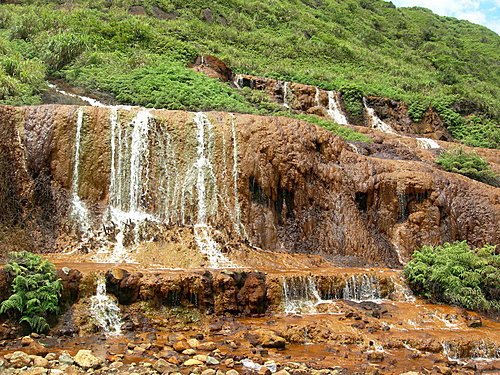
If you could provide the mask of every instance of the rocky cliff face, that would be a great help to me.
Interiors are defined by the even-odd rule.
[[[2,173],[10,183],[0,192],[6,214],[22,213],[9,225],[31,235],[40,251],[75,250],[94,253],[109,260],[122,260],[142,255],[161,263],[161,257],[152,254],[174,254],[179,261],[201,251],[202,256],[196,265],[234,265],[241,254],[255,246],[268,250],[324,255],[328,258],[395,266],[407,260],[417,246],[464,239],[473,245],[500,243],[500,232],[494,224],[500,218],[500,202],[498,189],[440,170],[420,158],[401,160],[365,156],[352,152],[350,146],[326,131],[297,120],[221,113],[196,114],[176,111],[60,106],[42,106],[21,108],[0,107]],[[8,241],[1,240],[4,252]]]

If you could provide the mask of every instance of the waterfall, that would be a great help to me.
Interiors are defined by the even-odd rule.
[[[327,112],[330,117],[338,124],[343,125],[348,125],[348,121],[346,117],[342,112],[340,104],[338,100],[338,95],[332,91],[328,91],[328,108]]]
[[[50,83],[48,83],[48,87],[65,96],[76,98],[86,102],[91,106],[98,107],[106,107],[106,105],[99,101],[85,96],[82,96],[67,92],[59,88],[55,85]]]
[[[320,93],[320,89],[317,87],[315,87],[315,104],[317,107],[321,107]]]
[[[212,125],[207,116],[202,113],[197,113],[194,118],[194,122],[196,126],[197,144],[197,159],[195,163],[196,177],[197,203],[197,221],[194,227],[195,240],[201,252],[207,256],[211,267],[217,268],[234,266],[221,252],[217,243],[212,238],[210,233],[211,229],[207,222],[208,216],[217,211],[217,183],[212,162],[213,134]]]
[[[104,275],[99,275],[97,279],[97,285],[96,294],[90,298],[90,315],[94,318],[98,325],[104,332],[108,336],[114,336],[121,335],[121,328],[122,322],[120,309],[114,300],[109,297],[106,293],[106,283]]]
[[[88,211],[84,203],[80,198],[78,193],[79,187],[80,154],[81,134],[84,117],[84,108],[78,108],[77,112],[77,116],[75,138],[75,146],[74,161],[72,179],[72,208],[71,215],[78,224],[81,231],[85,234],[90,230],[90,223]]]
[[[234,222],[235,228],[238,234],[241,234],[241,230],[244,229],[241,222],[241,211],[239,202],[238,191],[238,178],[239,174],[238,167],[238,144],[236,128],[235,120],[234,115],[231,115],[231,131],[233,143],[233,168],[232,172],[233,182],[233,188],[234,210]]]
[[[347,281],[345,286],[343,290],[343,299],[357,301],[377,301],[381,299],[380,289],[378,279],[371,275],[362,274],[364,275],[352,275]]]
[[[288,100],[289,82],[284,82],[283,87],[283,105],[284,107],[289,109],[290,108]]]
[[[120,125],[117,106],[110,109],[111,162],[110,179],[109,218],[116,230],[115,244],[112,253],[108,255],[105,261],[112,262],[124,262],[129,260],[124,241],[128,226],[134,225],[134,242],[139,243],[139,232],[141,224],[148,221],[157,222],[156,216],[143,212],[141,205],[141,200],[143,193],[143,184],[147,186],[148,164],[143,161],[148,160],[149,150],[148,134],[149,126],[152,116],[149,110],[140,110],[131,123],[133,127],[129,145],[128,141],[129,135],[127,130],[123,131]],[[127,161],[130,166],[127,170]],[[146,175],[146,181],[144,181],[144,175]]]
[[[420,148],[425,149],[440,149],[440,147],[438,143],[435,140],[427,138],[417,138],[417,143]]]
[[[236,87],[237,88],[241,90],[243,87],[243,76],[241,74],[237,74],[235,77],[235,78],[234,82],[233,82]]]
[[[375,110],[367,105],[367,103],[366,98],[363,98],[363,104],[366,112],[369,118],[369,122],[370,122],[372,128],[388,134],[392,134],[396,135],[397,133],[391,126],[383,121],[375,114]]]
[[[314,277],[309,275],[310,276],[304,276],[282,277],[283,299],[285,314],[310,313],[315,313],[316,311],[315,306],[322,302],[322,300],[317,289]]]

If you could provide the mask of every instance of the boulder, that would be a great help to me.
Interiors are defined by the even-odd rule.
[[[244,337],[254,346],[260,346],[269,348],[273,348],[284,349],[286,344],[286,340],[282,337],[277,335],[274,331],[265,329],[257,329],[259,330],[254,330],[247,333]]]
[[[91,369],[95,369],[101,366],[104,361],[102,361],[104,360],[93,355],[91,350],[83,350],[83,349],[78,351],[74,358],[75,363],[80,367],[86,370]]]

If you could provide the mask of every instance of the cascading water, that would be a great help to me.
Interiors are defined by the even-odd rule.
[[[320,89],[317,87],[315,87],[315,104],[317,107],[321,107],[320,93]]]
[[[440,149],[440,147],[438,143],[435,140],[427,138],[417,138],[417,143],[420,148],[425,149]]]
[[[236,88],[241,89],[243,88],[243,76],[241,74],[237,74],[235,77],[234,82],[233,82],[236,87]]]
[[[78,108],[77,113],[75,140],[75,148],[72,181],[72,205],[71,216],[78,224],[80,230],[86,235],[90,229],[90,221],[88,211],[84,203],[80,198],[78,193],[79,187],[80,154],[81,139],[81,135],[84,119],[84,112],[83,108]]]
[[[354,275],[349,278],[346,282],[346,284],[343,290],[343,299],[355,301],[377,301],[381,299],[380,286],[377,278],[371,275],[362,274],[364,275]]]
[[[195,164],[197,197],[197,222],[194,226],[195,239],[201,252],[207,256],[211,267],[217,268],[234,266],[220,250],[217,243],[211,237],[211,228],[208,224],[207,220],[209,216],[217,211],[217,183],[216,178],[211,160],[211,150],[213,146],[213,137],[212,124],[204,113],[196,113],[194,120],[196,125],[197,143],[197,159]]]
[[[338,100],[338,95],[332,91],[328,91],[328,108],[327,112],[330,117],[337,123],[341,125],[348,125],[348,121],[346,117],[342,112],[340,104]]]
[[[285,314],[310,313],[315,313],[316,311],[315,306],[322,302],[322,300],[317,289],[315,280],[313,276],[294,276],[290,277],[282,277],[283,299]]]
[[[238,178],[239,174],[238,163],[238,142],[234,115],[231,115],[231,132],[233,143],[233,166],[232,173],[233,181],[234,219],[234,223],[237,234],[244,232],[244,228],[241,222],[241,212],[238,195]]]
[[[95,99],[88,97],[77,95],[63,90],[57,87],[56,85],[50,83],[49,82],[48,87],[65,96],[76,98],[86,102],[91,106],[98,107],[106,107],[106,105],[99,101]]]
[[[289,109],[290,108],[288,99],[289,91],[289,82],[284,82],[283,85],[283,105],[284,107]]]
[[[90,298],[90,313],[98,325],[104,332],[108,336],[114,336],[121,335],[121,330],[122,322],[120,309],[114,300],[107,295],[106,290],[106,283],[104,275],[99,275],[97,279],[97,285],[96,294]]]
[[[367,105],[367,103],[366,98],[363,98],[363,104],[366,112],[369,118],[370,123],[372,128],[388,134],[392,134],[396,135],[397,133],[391,126],[383,121],[375,114],[375,110]]]

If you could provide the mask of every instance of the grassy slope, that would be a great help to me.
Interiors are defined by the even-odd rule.
[[[41,80],[47,75],[59,76],[84,87],[112,92],[121,102],[150,106],[181,109],[223,109],[242,112],[270,112],[267,105],[260,106],[244,93],[239,93],[228,86],[191,72],[184,66],[200,53],[217,55],[238,72],[247,73],[312,84],[325,88],[401,99],[408,102],[413,119],[418,120],[430,103],[437,108],[456,136],[474,146],[499,147],[498,119],[500,114],[500,78],[498,66],[500,59],[500,37],[486,28],[450,18],[440,17],[422,8],[397,9],[390,3],[377,0],[278,0],[271,2],[260,0],[216,0],[208,3],[200,0],[151,0],[142,2],[150,14],[154,5],[177,16],[176,20],[159,20],[153,17],[129,15],[126,11],[132,1],[72,1],[70,6],[60,7],[59,3],[44,1],[36,5],[0,5],[0,28],[4,28],[0,42],[0,57],[3,52],[0,99],[13,103],[36,103]],[[360,102],[348,106],[352,112],[360,111]],[[474,113],[478,115],[466,120],[458,114],[465,115]]]

